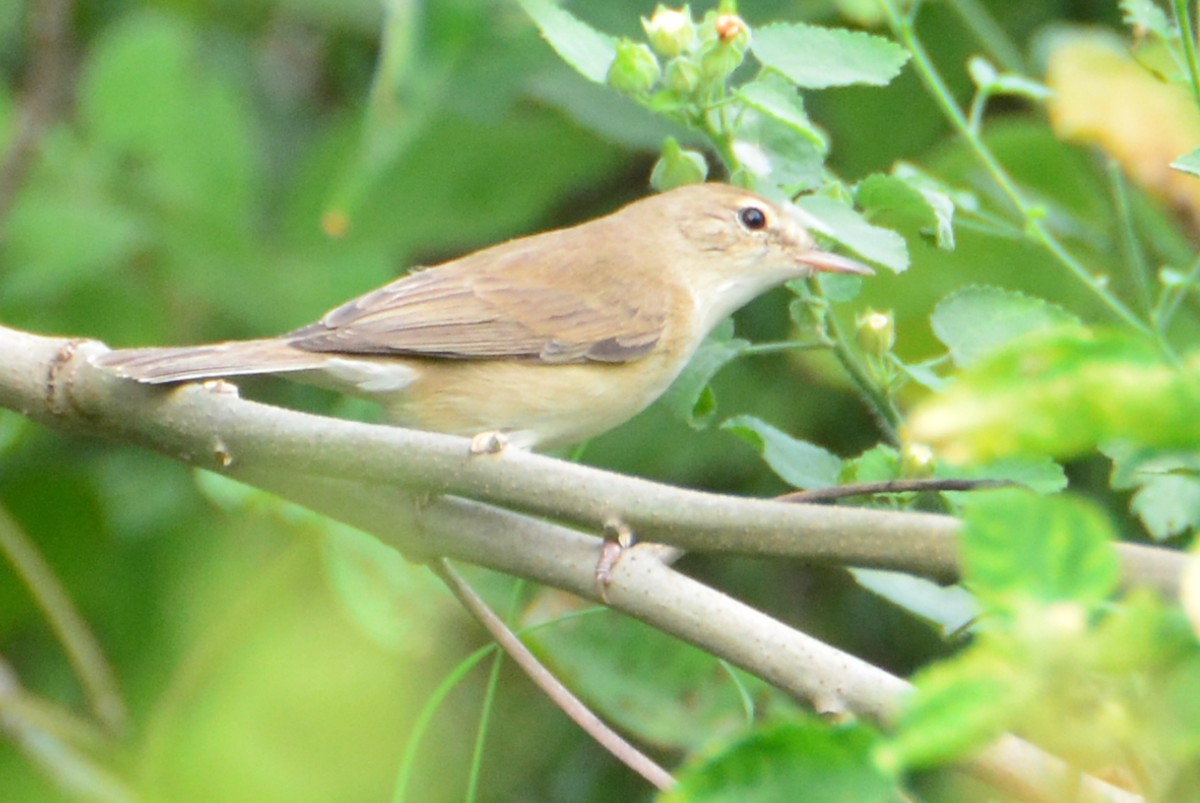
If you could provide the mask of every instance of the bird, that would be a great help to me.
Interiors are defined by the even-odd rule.
[[[777,204],[749,190],[718,182],[683,186],[633,202],[608,215],[577,225],[503,242],[432,267],[420,268],[331,310],[314,323],[276,337],[193,346],[116,349],[92,358],[95,364],[128,379],[154,385],[262,374],[279,375],[379,402],[394,425],[475,438],[490,433],[521,449],[549,449],[585,441],[632,418],[665,392],[715,326],[741,306],[775,286],[819,272],[868,275],[873,272],[857,261],[820,249],[800,212],[787,203]]]

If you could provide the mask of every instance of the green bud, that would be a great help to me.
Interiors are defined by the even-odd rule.
[[[628,40],[623,40],[617,44],[617,54],[607,74],[607,82],[616,89],[627,94],[634,95],[645,93],[653,87],[660,77],[661,71],[656,58],[648,46]]]
[[[651,186],[661,192],[680,186],[704,182],[708,173],[708,165],[703,155],[695,150],[685,149],[672,137],[668,137],[664,142],[662,154],[654,166],[650,180]]]
[[[906,479],[925,479],[933,476],[936,470],[936,459],[932,449],[927,445],[919,443],[906,443],[901,450],[899,469],[900,476]]]
[[[701,72],[704,80],[712,83],[723,81],[742,63],[751,38],[750,28],[737,14],[727,13],[716,14],[709,12],[700,27],[700,35],[701,45],[698,57]]]
[[[664,74],[664,85],[670,90],[684,97],[691,96],[700,85],[701,81],[700,70],[692,60],[684,58],[676,58],[668,62]]]
[[[642,24],[653,50],[663,57],[674,58],[688,51],[694,43],[696,36],[696,28],[687,5],[677,10],[670,9],[660,4],[650,19],[642,18]]]
[[[868,309],[856,319],[856,337],[859,347],[864,353],[874,357],[884,357],[890,352],[895,343],[895,325],[894,318],[891,312],[880,312]]]

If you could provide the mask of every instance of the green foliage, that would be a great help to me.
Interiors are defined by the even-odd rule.
[[[656,409],[588,447],[588,461],[630,473],[742,495],[918,478],[1016,481],[1035,492],[884,493],[863,504],[963,515],[962,584],[946,587],[910,575],[853,569],[854,585],[788,566],[704,560],[705,577],[873,661],[914,669],[915,694],[890,732],[797,718],[797,704],[762,682],[625,618],[589,614],[554,592],[527,592],[512,613],[537,651],[607,719],[684,766],[669,800],[842,800],[944,800],[918,780],[1014,731],[1088,772],[1124,779],[1153,802],[1200,798],[1200,650],[1184,606],[1142,590],[1122,590],[1114,540],[1146,536],[1181,546],[1200,529],[1200,261],[1195,260],[1200,82],[1190,3],[1125,0],[1071,13],[1100,28],[1122,15],[1131,29],[1104,32],[1122,66],[1080,58],[1055,4],[862,2],[754,4],[654,9],[645,3],[465,2],[323,4],[300,0],[230,14],[229,3],[191,3],[101,4],[75,16],[67,55],[24,31],[37,5],[22,1],[0,9],[0,148],[13,148],[45,55],[62,60],[74,105],[40,123],[18,181],[0,180],[0,314],[6,325],[140,344],[265,335],[288,330],[403,271],[520,234],[586,219],[647,191],[705,179],[741,183],[794,207],[823,247],[842,247],[882,269],[875,277],[833,276],[791,284],[788,304],[765,298],[712,335]],[[227,481],[138,453],[56,437],[13,413],[0,412],[0,508],[39,548],[97,632],[133,714],[128,736],[102,733],[85,688],[18,574],[0,568],[0,650],[23,695],[5,713],[10,739],[0,752],[5,794],[13,799],[382,800],[393,787],[399,759],[410,799],[461,800],[477,721],[482,640],[423,571],[366,537]],[[638,800],[646,789],[504,671],[480,770],[490,800]],[[344,410],[300,389],[246,386],[247,394],[328,412]],[[489,600],[514,599],[506,580],[473,575]],[[1098,95],[1063,77],[1063,64],[1100,83]],[[1070,110],[1108,111],[1073,128]]]
[[[904,799],[891,778],[876,767],[871,758],[871,750],[878,736],[862,725],[831,728],[805,721],[786,721],[764,727],[741,738],[688,769],[680,778],[678,787],[660,796],[661,803],[723,803],[727,801],[761,801],[767,803],[793,802],[801,789],[804,800],[820,803],[851,800],[875,803],[893,803]]]

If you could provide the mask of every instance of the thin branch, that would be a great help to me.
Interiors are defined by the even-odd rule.
[[[4,508],[0,506],[0,551],[7,559],[16,574],[24,583],[61,643],[84,689],[94,714],[101,724],[112,733],[122,731],[128,719],[127,711],[111,668],[99,644],[55,574],[33,544]]]
[[[862,534],[872,527],[885,529],[885,538],[936,530],[951,556],[956,523],[947,517],[744,500],[679,490],[519,452],[469,459],[467,439],[340,421],[273,408],[195,385],[158,393],[89,366],[86,356],[103,351],[99,343],[39,337],[0,327],[0,404],[63,430],[112,437],[149,446],[188,463],[219,470],[373,534],[402,551],[428,559],[444,556],[464,560],[593,598],[599,539],[583,532],[477,502],[438,494],[452,485],[475,487],[479,498],[519,500],[520,508],[555,507],[546,498],[561,495],[577,519],[590,520],[595,531],[613,514],[645,522],[691,546],[679,522],[691,522],[699,508],[711,544],[739,536],[758,541],[753,550],[769,555],[772,537],[803,543],[811,531],[819,535],[814,551],[833,561],[839,537],[858,543],[847,552],[858,554],[869,541]],[[615,567],[607,594],[613,607],[725,659],[826,712],[848,711],[886,725],[894,720],[908,684],[670,569],[654,544],[631,548]],[[1141,799],[1090,778],[1015,737],[1006,737],[967,762],[966,770],[1026,801],[1052,801],[1066,784],[1076,784],[1103,800],[1130,801]],[[1163,587],[1175,587],[1182,559],[1161,550],[1146,550],[1147,558],[1125,562]],[[930,563],[953,571],[953,562],[938,558]],[[631,501],[648,506],[643,515],[627,507]]]
[[[71,85],[71,47],[70,26],[73,0],[37,0],[30,9],[30,68],[14,136],[0,164],[0,232],[17,196],[36,159],[42,136],[65,104]]]
[[[587,733],[614,756],[660,790],[670,789],[676,783],[669,773],[610,728],[548,670],[445,559],[439,559],[430,564],[464,606],[489,632],[503,650],[552,701]]]
[[[894,480],[865,483],[859,483],[793,492],[775,497],[776,501],[795,503],[809,503],[826,502],[856,496],[920,492],[967,491],[987,490],[1003,488],[1021,487],[1020,483],[1008,480],[926,479],[913,479],[911,480]]]
[[[480,500],[598,531],[614,519],[630,527],[642,540],[669,544],[691,551],[802,558],[809,561],[899,570],[941,580],[957,580],[957,520],[942,515],[783,503],[685,490],[511,449],[496,455],[470,456],[467,439],[304,414],[237,399],[227,385],[186,385],[172,390],[154,389],[123,380],[87,364],[86,355],[104,352],[97,342],[40,337],[0,327],[0,405],[56,428],[142,445],[188,463],[237,477],[252,469],[325,476],[427,494],[451,494]],[[1119,547],[1128,583],[1151,586],[1170,596],[1177,595],[1184,557],[1174,550],[1122,543]]]

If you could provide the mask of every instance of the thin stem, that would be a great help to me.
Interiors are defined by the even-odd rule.
[[[113,733],[123,728],[128,718],[126,707],[118,689],[115,678],[99,644],[53,571],[19,526],[4,509],[0,507],[0,551],[29,591],[62,645],[86,693],[93,712],[102,725]]]
[[[1006,71],[1025,74],[1029,71],[1020,49],[1014,44],[984,5],[977,0],[956,0],[948,6],[957,12],[979,42],[983,45],[989,56],[1001,65]]]
[[[1173,7],[1185,54],[1190,86],[1196,103],[1200,107],[1200,62],[1197,55],[1196,34],[1192,20],[1188,0],[1174,0]]]
[[[900,14],[893,0],[879,0],[897,36],[912,56],[914,68],[951,124],[966,141],[977,158],[1015,208],[1023,220],[1027,235],[1046,249],[1080,282],[1099,298],[1110,311],[1136,331],[1162,344],[1162,340],[1153,329],[1140,319],[1106,288],[1099,284],[1046,227],[1041,211],[1027,201],[1012,179],[983,141],[979,132],[973,130],[916,34],[911,19]]]
[[[753,344],[742,349],[741,354],[746,355],[767,355],[793,351],[813,350],[830,348],[833,343],[825,341],[779,341]]]
[[[492,610],[446,559],[442,558],[430,564],[464,606],[489,632],[499,645],[540,689],[565,713],[605,749],[660,790],[670,789],[676,783],[669,773],[631,745],[602,721],[546,668]]]
[[[1141,304],[1148,310],[1152,307],[1150,284],[1150,270],[1134,224],[1125,177],[1120,166],[1114,159],[1109,158],[1106,166],[1114,207],[1119,223],[1118,231],[1123,255],[1130,268],[1139,296]]]
[[[1178,286],[1165,291],[1163,295],[1163,302],[1160,306],[1161,311],[1155,316],[1157,328],[1161,332],[1165,333],[1178,310],[1189,289],[1195,287],[1200,280],[1200,257],[1197,257],[1192,263],[1190,270],[1182,283]]]
[[[900,441],[898,430],[901,420],[901,415],[883,388],[876,384],[853,350],[849,347],[848,342],[835,316],[828,312],[823,318],[823,323],[832,346],[832,351],[861,395],[870,405],[874,411],[884,435],[892,445],[899,445]],[[824,301],[824,297],[818,282],[810,280],[807,284],[813,296]]]

